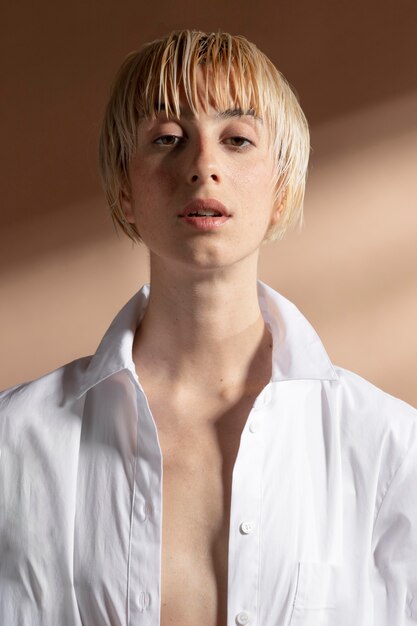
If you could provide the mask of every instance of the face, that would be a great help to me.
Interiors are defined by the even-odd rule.
[[[274,161],[270,151],[267,125],[261,119],[237,110],[218,111],[213,106],[203,107],[204,79],[200,69],[198,84],[201,107],[196,118],[183,97],[180,119],[168,118],[164,111],[154,120],[142,120],[138,126],[137,148],[129,167],[130,188],[123,193],[123,208],[128,221],[135,224],[151,255],[151,262],[156,259],[170,267],[176,263],[199,270],[221,268],[252,258],[256,263],[259,248],[270,225],[278,220],[282,207],[274,203]]]

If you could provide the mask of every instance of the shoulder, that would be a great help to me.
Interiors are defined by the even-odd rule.
[[[364,481],[375,476],[379,497],[376,502],[381,501],[383,494],[406,459],[414,456],[417,449],[417,410],[408,404],[385,392],[361,377],[343,368],[335,368],[338,375],[338,381],[325,382],[327,400],[332,408],[333,417],[337,420],[345,465],[345,469],[350,468],[355,475],[361,475]]]
[[[18,385],[0,394],[0,480],[6,489],[0,497],[0,504],[4,510],[21,507],[24,512],[27,504],[25,493],[29,493],[29,486],[32,494],[42,494],[39,501],[47,502],[50,497],[47,493],[52,484],[65,485],[69,478],[70,468],[77,458],[83,418],[85,396],[77,399],[78,382],[88,362],[89,358],[77,360],[61,367],[33,381]],[[20,493],[18,506],[11,484]]]
[[[77,359],[54,370],[34,380],[20,384],[0,392],[0,426],[6,420],[22,420],[29,417],[33,420],[37,414],[47,415],[50,411],[56,412],[66,407],[77,398],[78,389],[91,358],[90,356]]]
[[[338,381],[330,384],[331,392],[337,402],[341,417],[353,423],[357,422],[364,426],[366,422],[376,430],[390,428],[406,432],[414,430],[417,425],[417,410],[405,402],[385,392],[370,382],[355,373],[339,367],[334,367],[338,377]]]

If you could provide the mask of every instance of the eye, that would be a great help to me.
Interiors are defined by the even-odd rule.
[[[155,139],[153,143],[164,146],[175,146],[182,142],[184,138],[174,135],[170,134],[166,134],[159,137]]]
[[[253,145],[253,142],[246,138],[242,136],[232,136],[232,137],[227,138],[226,143],[228,143],[232,146],[238,148],[245,148],[251,145]]]

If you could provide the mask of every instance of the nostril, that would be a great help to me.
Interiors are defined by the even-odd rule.
[[[195,175],[192,175],[190,180],[194,183],[200,180],[204,180],[206,178],[205,176],[201,176],[197,174],[193,174]],[[208,178],[216,182],[220,181],[219,180],[219,178],[217,174],[213,173],[209,175]]]

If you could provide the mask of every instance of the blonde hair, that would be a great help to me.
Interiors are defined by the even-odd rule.
[[[270,146],[276,162],[275,195],[277,202],[280,195],[284,198],[284,206],[279,220],[267,232],[265,241],[281,238],[289,228],[302,223],[304,194],[310,146],[308,124],[297,99],[286,80],[267,57],[252,43],[242,36],[233,36],[227,33],[208,33],[192,30],[174,31],[161,39],[146,44],[141,50],[128,55],[116,76],[102,125],[99,147],[99,163],[102,180],[113,220],[134,242],[142,240],[136,226],[126,220],[121,203],[122,188],[129,184],[129,162],[135,150],[138,124],[142,118],[155,118],[163,103],[167,115],[180,118],[180,88],[183,88],[190,107],[194,114],[198,114],[197,69],[202,65],[211,70],[209,77],[206,71],[206,104],[211,97],[219,109],[238,108],[245,112],[250,110],[264,118],[269,126]]]

